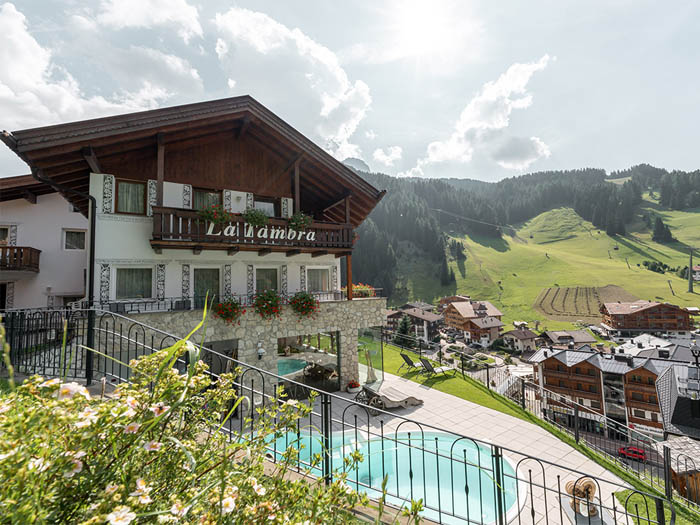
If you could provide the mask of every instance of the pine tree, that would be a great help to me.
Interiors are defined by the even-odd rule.
[[[411,319],[407,315],[403,315],[401,319],[398,326],[397,331],[394,341],[400,346],[407,347],[411,348],[414,344],[414,341],[410,334],[412,326]]]

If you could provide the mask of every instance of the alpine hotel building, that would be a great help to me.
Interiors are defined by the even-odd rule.
[[[207,332],[208,344],[213,348],[276,373],[282,349],[287,346],[309,348],[302,343],[329,335],[334,347],[332,356],[313,350],[315,361],[328,368],[340,388],[359,378],[357,342],[358,330],[382,324],[385,299],[353,297],[351,258],[356,229],[385,195],[250,97],[245,96],[2,134],[2,140],[31,167],[34,178],[30,183],[35,193],[59,192],[92,223],[95,235],[94,290],[85,290],[102,310],[125,315],[182,337],[200,320],[204,296],[235,297],[246,305],[259,290],[275,290],[285,298],[301,290],[313,292],[321,306],[315,317],[300,319],[286,306],[278,319],[263,320],[250,307],[237,324],[228,324],[211,315]],[[215,204],[236,215],[229,225],[216,225],[203,219],[197,211]],[[267,226],[252,227],[241,214],[252,207],[269,216]],[[314,220],[303,232],[289,228],[288,219],[296,212],[303,212]],[[346,258],[348,288],[341,286],[340,258]],[[20,281],[14,285],[15,307],[44,305],[19,304]],[[50,224],[53,218],[47,213],[42,219]],[[15,195],[23,195],[22,188],[16,188]]]

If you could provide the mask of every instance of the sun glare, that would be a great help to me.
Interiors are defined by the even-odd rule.
[[[407,2],[401,2],[395,12],[394,37],[397,48],[403,55],[418,58],[436,57],[442,54],[451,54],[459,44],[461,39],[457,29],[461,25],[453,17],[453,11],[448,4],[441,2],[423,2],[414,0]]]

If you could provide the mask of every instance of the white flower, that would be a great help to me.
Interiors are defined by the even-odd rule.
[[[155,441],[149,441],[143,445],[144,450],[149,451],[159,451],[163,444]]]
[[[32,458],[30,461],[28,466],[30,470],[35,470],[39,472],[43,472],[49,468],[50,464],[41,458]]]
[[[130,396],[129,396],[124,400],[125,404],[129,407],[133,409],[135,409],[139,408],[139,406],[138,402],[134,397]]]
[[[185,506],[185,505],[178,501],[173,504],[170,509],[170,513],[174,516],[179,517],[184,517],[188,510]]]
[[[186,351],[196,351],[196,347],[190,340],[186,341],[185,346]]]
[[[74,476],[76,474],[81,472],[83,468],[83,462],[78,459],[71,459],[72,465],[71,469],[65,473],[64,472],[64,477],[66,478],[70,478]]]
[[[167,411],[170,407],[161,402],[151,406],[149,409],[156,417],[159,416]]]
[[[225,515],[231,513],[235,508],[235,499],[231,497],[227,497],[222,500],[221,505],[221,512]]]
[[[117,484],[111,483],[105,487],[105,493],[108,495],[110,495],[117,491],[119,487]]]
[[[297,406],[298,404],[298,400],[294,399],[289,399],[288,401],[287,399],[287,404],[293,406]]]
[[[4,413],[10,410],[11,406],[11,402],[7,401],[0,404],[0,414]]]
[[[82,395],[85,399],[90,400],[90,395],[88,391],[85,387],[74,382],[66,383],[61,385],[56,394],[57,398],[60,400],[73,398],[77,394]]]
[[[132,418],[136,413],[134,409],[128,406],[120,405],[113,408],[110,412],[114,417],[125,417]]]
[[[48,388],[60,384],[60,379],[58,378],[52,378],[54,379],[47,380],[38,385],[40,389],[41,388]]]
[[[115,508],[113,512],[107,515],[106,517],[110,525],[129,525],[136,517],[136,515],[133,511],[132,513],[130,508],[126,506],[120,506]]]
[[[168,515],[159,515],[157,519],[159,524],[160,523],[168,523],[177,522],[178,518],[174,516]]]
[[[141,424],[134,422],[130,422],[132,423],[127,424],[124,429],[124,433],[129,434],[133,434],[137,433],[140,428]]]
[[[8,452],[3,454],[0,454],[0,461],[2,461],[9,457],[13,455],[17,452],[17,449],[13,449]]]
[[[79,421],[74,424],[78,428],[83,428],[89,426],[93,423],[97,421],[98,417],[98,412],[90,407],[85,407],[79,414]]]
[[[79,459],[83,457],[87,454],[85,451],[79,451],[75,452],[71,451],[64,452],[64,455],[67,456],[77,459]]]
[[[153,489],[148,486],[144,480],[139,478],[136,482],[136,490],[131,493],[130,492],[130,496],[138,497],[139,503],[144,504],[149,504],[152,500],[148,494]]]
[[[255,484],[253,487],[254,492],[258,495],[260,496],[264,496],[266,493],[266,488],[263,486],[259,484]]]

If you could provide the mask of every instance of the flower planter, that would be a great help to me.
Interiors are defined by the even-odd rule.
[[[362,387],[361,386],[353,387],[349,387],[348,385],[347,390],[347,392],[350,393],[359,393],[362,389]]]

